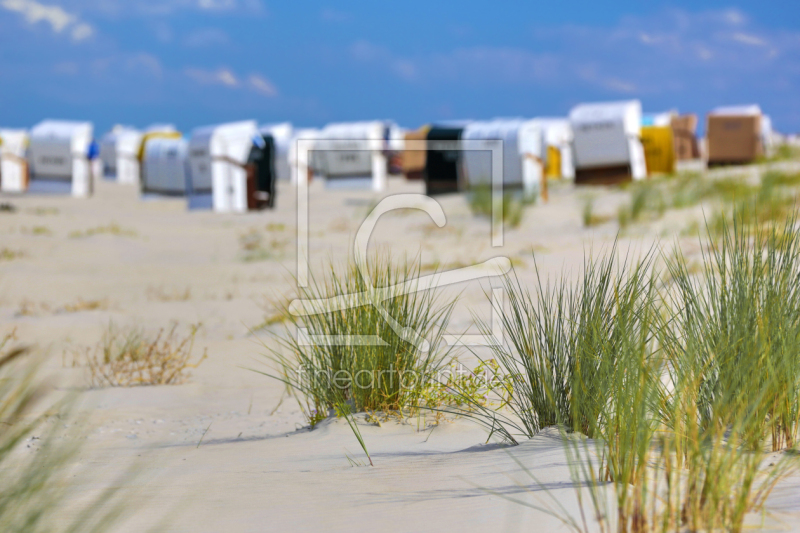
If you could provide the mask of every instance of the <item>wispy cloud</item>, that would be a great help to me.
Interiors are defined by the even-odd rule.
[[[29,25],[35,25],[41,22],[49,25],[53,32],[59,34],[67,32],[74,41],[82,41],[94,36],[94,28],[89,24],[83,21],[75,14],[69,13],[59,6],[40,3],[35,0],[0,0],[0,7],[9,11],[19,13]]]
[[[732,39],[736,41],[747,45],[763,47],[768,45],[763,39],[753,35],[741,32],[733,33]]]
[[[184,74],[193,81],[202,85],[213,85],[222,86],[231,89],[241,89],[253,92],[266,97],[273,98],[278,96],[279,92],[275,84],[266,77],[260,74],[253,73],[248,76],[240,78],[233,70],[227,67],[223,67],[213,70],[192,67],[184,69]]]
[[[213,13],[232,13],[263,14],[267,12],[263,0],[62,0],[61,3],[76,9],[94,13],[107,17],[118,18],[128,15],[165,16],[190,11]]]
[[[256,74],[252,74],[248,79],[249,86],[255,91],[267,97],[274,97],[278,96],[278,91],[275,85],[271,81],[260,75]]]
[[[499,87],[522,86],[573,87],[587,85],[612,94],[627,95],[685,91],[689,87],[715,89],[741,86],[760,81],[797,87],[800,83],[800,32],[767,31],[754,24],[744,12],[734,9],[691,12],[672,8],[647,17],[624,17],[612,27],[567,25],[534,29],[530,47],[465,46],[438,53],[405,55],[391,51],[381,45],[362,40],[351,45],[349,51],[352,59],[371,68],[382,69],[406,82],[433,85],[444,83],[478,86],[492,85]]]
[[[214,70],[208,70],[200,68],[190,68],[185,68],[184,72],[187,76],[198,83],[205,85],[221,85],[229,87],[237,87],[241,84],[238,79],[230,69],[224,67]]]

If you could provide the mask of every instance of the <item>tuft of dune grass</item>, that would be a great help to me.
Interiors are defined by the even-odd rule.
[[[309,287],[300,290],[299,296],[304,299],[322,301],[315,315],[298,316],[284,310],[282,317],[288,320],[285,335],[273,337],[277,347],[271,348],[268,357],[274,371],[262,373],[283,382],[296,399],[311,426],[328,416],[329,411],[344,402],[352,406],[353,412],[374,411],[412,411],[418,407],[424,390],[433,380],[450,351],[441,342],[456,300],[442,300],[430,291],[415,291],[415,284],[420,272],[420,267],[408,262],[397,264],[386,254],[370,259],[367,268],[369,279],[365,279],[354,263],[338,269],[331,265],[324,280],[314,279]],[[381,300],[387,313],[403,327],[412,329],[430,342],[430,350],[425,351],[393,330],[378,308],[366,301],[359,304],[350,295],[369,293],[377,288],[387,291]],[[321,340],[323,335],[344,336],[371,335],[376,342],[347,345]],[[325,299],[339,295],[349,298],[350,305],[343,309],[335,308],[335,302]],[[309,343],[298,333],[302,327],[310,339],[320,339]],[[417,376],[413,382],[404,382],[404,376]],[[364,376],[373,376],[369,383]]]
[[[509,347],[496,346],[492,351],[513,385],[502,388],[513,416],[495,410],[477,409],[472,417],[512,443],[555,423],[561,430],[580,509],[578,514],[568,513],[526,467],[520,464],[545,496],[530,506],[558,517],[570,530],[621,532],[678,531],[743,531],[746,514],[763,511],[766,499],[778,482],[800,466],[794,450],[800,431],[800,343],[800,231],[794,211],[777,226],[748,230],[746,214],[735,211],[732,225],[723,224],[718,236],[707,230],[710,247],[699,273],[678,250],[663,255],[669,276],[662,276],[650,253],[635,261],[615,261],[615,248],[604,258],[587,260],[577,283],[537,281],[535,298],[514,276],[505,282],[510,304],[502,319],[511,342]],[[766,453],[772,453],[770,465],[765,464]],[[482,331],[491,331],[488,323],[482,322]]]
[[[183,383],[188,379],[190,370],[198,367],[207,357],[206,351],[198,358],[192,358],[195,337],[200,325],[192,325],[188,334],[182,335],[178,334],[178,325],[174,324],[168,331],[163,329],[154,335],[149,335],[141,328],[119,328],[110,322],[97,345],[82,352],[73,352],[73,365],[82,364],[86,366],[91,385],[98,387],[110,386],[115,387],[124,387],[148,385],[171,385]]]

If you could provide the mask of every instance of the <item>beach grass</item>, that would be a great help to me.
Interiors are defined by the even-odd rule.
[[[14,346],[15,338],[12,332],[0,339],[0,530],[11,532],[42,533],[98,533],[112,530],[130,509],[120,490],[120,484],[130,479],[130,474],[86,502],[77,505],[70,498],[69,490],[77,475],[72,465],[80,453],[79,439],[65,440],[61,434],[65,421],[72,420],[71,413],[76,399],[73,395],[42,408],[41,404],[49,386],[40,377],[40,363],[27,347]]]
[[[192,325],[188,333],[183,335],[179,333],[177,324],[173,324],[169,330],[161,329],[156,335],[150,335],[140,327],[121,328],[110,322],[105,329],[101,339],[95,347],[73,354],[73,364],[84,364],[87,368],[91,385],[97,387],[125,387],[145,385],[170,385],[183,383],[188,379],[190,370],[199,366],[207,356],[205,352],[198,358],[192,359],[194,340],[200,325]]]
[[[583,226],[588,228],[598,226],[614,220],[612,216],[604,215],[599,215],[595,212],[594,205],[595,199],[590,196],[583,199],[583,208],[581,213]]]
[[[580,504],[580,516],[567,516],[562,508],[554,513],[572,530],[588,531],[588,516],[604,531],[633,532],[658,531],[743,531],[747,514],[763,510],[767,497],[778,482],[799,467],[795,449],[800,428],[800,230],[793,212],[778,225],[748,229],[746,214],[734,210],[732,225],[723,224],[720,235],[707,228],[708,251],[699,272],[685,259],[679,248],[663,256],[668,276],[661,276],[650,252],[635,261],[622,261],[613,269],[615,248],[603,258],[587,261],[579,281],[573,285],[560,279],[552,286],[539,280],[535,298],[513,277],[505,283],[510,302],[503,319],[511,346],[492,349],[514,385],[509,404],[514,416],[483,412],[476,413],[486,426],[501,426],[500,435],[531,437],[549,424],[561,427],[565,450]],[[545,511],[554,507],[534,506]]]
[[[330,410],[346,401],[354,412],[372,411],[399,412],[414,411],[420,404],[421,398],[452,351],[443,344],[443,338],[455,301],[438,297],[431,290],[420,290],[418,263],[395,261],[385,253],[371,260],[362,272],[354,262],[338,268],[330,264],[324,281],[313,279],[309,287],[301,289],[299,296],[308,303],[296,308],[308,313],[291,312],[291,306],[281,314],[287,319],[284,335],[274,335],[276,343],[267,356],[274,370],[264,373],[284,382],[289,393],[297,399],[308,422],[312,426],[329,415]]]
[[[667,209],[684,209],[702,204],[711,209],[708,224],[715,236],[721,234],[723,223],[730,225],[735,212],[744,226],[751,227],[779,223],[796,208],[800,191],[800,174],[767,169],[755,184],[745,176],[732,176],[715,179],[710,179],[699,173],[686,173],[670,178],[653,179],[632,184],[627,187],[631,198],[619,208],[617,218],[620,227],[624,228],[632,224],[657,220],[663,217]]]
[[[587,257],[577,281],[571,282],[566,277],[551,281],[542,279],[536,266],[537,282],[535,295],[512,274],[503,282],[509,308],[500,316],[509,345],[497,344],[491,347],[492,355],[511,384],[494,390],[497,396],[507,396],[511,416],[480,408],[477,418],[509,442],[516,442],[521,437],[531,438],[545,427],[562,424],[589,436],[596,436],[604,427],[600,407],[610,401],[615,385],[615,370],[621,350],[638,342],[650,326],[642,321],[650,317],[656,310],[654,280],[648,275],[654,252],[647,252],[637,259],[630,257],[617,258],[617,248],[614,244],[606,257],[598,260]],[[478,318],[479,327],[486,336],[492,332],[491,324]]]
[[[720,233],[705,256],[703,271],[698,275],[691,273],[681,252],[677,249],[668,265],[676,290],[670,293],[671,307],[680,310],[675,314],[673,327],[664,330],[664,346],[668,353],[673,382],[692,379],[698,383],[697,401],[703,427],[724,426],[731,415],[726,411],[753,410],[750,420],[754,425],[742,428],[750,448],[756,450],[768,445],[774,451],[795,445],[800,427],[800,287],[800,242],[796,214],[790,214],[778,226],[749,228],[750,209],[736,212],[731,226],[723,221],[720,229],[708,230]]]
[[[515,228],[521,224],[525,209],[536,202],[536,197],[527,198],[521,191],[509,191],[505,190],[502,195],[502,221]],[[473,188],[469,193],[469,203],[472,213],[477,216],[492,217],[493,205],[493,197],[492,188],[487,185],[481,185]]]

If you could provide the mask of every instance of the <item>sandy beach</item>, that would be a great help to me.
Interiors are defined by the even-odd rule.
[[[513,448],[488,442],[486,430],[469,420],[452,418],[435,425],[433,416],[385,420],[379,426],[357,416],[375,466],[353,466],[350,459],[366,460],[345,420],[330,418],[310,431],[295,401],[284,398],[284,385],[251,370],[266,370],[266,355],[284,324],[263,325],[276,313],[275,302],[295,294],[297,214],[295,190],[281,182],[276,209],[239,215],[221,215],[206,211],[187,211],[184,198],[140,197],[137,188],[101,180],[90,199],[40,195],[2,196],[0,203],[13,205],[13,212],[0,212],[1,249],[9,251],[0,263],[0,312],[3,334],[15,329],[18,340],[47,355],[45,369],[52,381],[52,397],[80,390],[78,417],[65,423],[63,438],[83,440],[70,497],[79,502],[118,480],[133,465],[137,474],[123,488],[132,510],[117,530],[135,532],[167,521],[166,530],[191,532],[248,531],[568,531],[557,518],[512,502],[508,498],[540,504],[556,497],[569,511],[578,509],[560,434],[551,428]],[[489,219],[473,216],[463,195],[439,197],[448,223],[439,229],[425,213],[405,211],[384,215],[372,236],[370,250],[389,250],[396,257],[419,257],[424,270],[457,268],[500,256],[509,257],[522,282],[534,283],[534,259],[544,277],[577,275],[587,251],[609,249],[617,235],[616,208],[628,198],[621,189],[583,188],[552,182],[549,203],[529,207],[519,228],[505,228],[503,247],[492,247]],[[177,323],[181,332],[199,323],[193,354],[209,354],[182,385],[91,388],[85,366],[72,364],[77,355],[96,345],[109,322],[156,332]],[[352,256],[353,238],[364,217],[380,198],[370,191],[328,189],[315,180],[309,188],[310,266],[319,277],[327,260],[344,264]],[[693,221],[703,222],[702,206],[669,211],[657,221],[632,225],[620,236],[620,249],[647,250],[660,243],[668,248],[677,240],[689,258],[700,253],[696,238],[681,232]],[[753,516],[747,521],[778,531],[800,531],[800,474],[782,481],[767,501],[767,517]],[[447,288],[461,295],[450,326],[453,333],[476,332],[472,313],[488,318],[490,279]],[[423,184],[394,178],[385,194],[423,193]],[[596,214],[610,221],[587,229],[582,222],[582,208],[591,196]],[[535,472],[538,484],[525,475],[516,460]]]

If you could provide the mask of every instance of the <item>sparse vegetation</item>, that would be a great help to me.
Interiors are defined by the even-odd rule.
[[[161,286],[149,286],[146,291],[147,299],[151,301],[165,302],[180,301],[187,301],[191,299],[192,295],[191,289],[188,285],[185,289],[172,289],[168,290]]]
[[[110,323],[104,331],[101,341],[93,348],[88,349],[84,352],[73,353],[73,364],[86,364],[92,386],[101,386],[125,387],[143,385],[167,385],[184,383],[189,376],[188,370],[198,367],[207,356],[206,352],[199,358],[192,360],[192,353],[195,337],[200,325],[192,325],[188,334],[180,336],[176,323],[167,331],[162,329],[154,336],[148,336],[142,328],[134,328],[122,329]]]
[[[68,238],[77,239],[86,238],[98,235],[106,235],[130,237],[136,237],[138,233],[134,230],[123,228],[116,223],[112,223],[105,226],[99,226],[82,231],[78,230],[72,231],[68,234]]]
[[[470,416],[475,410],[501,409],[508,405],[513,391],[513,380],[510,375],[501,373],[500,365],[493,359],[482,361],[471,371],[455,359],[450,365],[439,372],[439,379],[426,384],[420,395],[420,406],[435,413],[435,423],[441,422],[445,414],[457,410],[460,414]]]
[[[639,182],[635,182],[629,185],[631,199],[629,203],[625,204],[619,208],[617,217],[620,227],[625,228],[631,223],[640,222],[645,215],[651,214],[656,218],[660,218],[666,210],[666,203],[662,191],[659,189],[655,180],[646,180]]]
[[[34,208],[29,208],[27,211],[32,214],[40,216],[55,215],[59,214],[58,208],[54,207],[36,207]]]
[[[243,252],[242,257],[242,261],[247,262],[254,262],[280,258],[287,244],[286,241],[273,238],[266,244],[264,234],[256,228],[251,228],[248,232],[241,234],[239,238],[240,245]]]
[[[34,226],[31,228],[22,228],[22,233],[28,233],[32,235],[41,236],[52,236],[52,231],[48,227],[44,226]]]
[[[595,199],[592,197],[586,197],[583,201],[582,217],[583,227],[595,227],[606,223],[612,220],[612,217],[605,215],[599,215],[594,212],[594,203]]]
[[[58,312],[67,313],[73,313],[100,310],[104,310],[108,308],[108,303],[106,299],[98,300],[86,300],[79,298],[73,303],[64,305]]]
[[[502,204],[497,207],[502,207],[502,219],[504,223],[508,223],[512,227],[518,227],[521,223],[524,213],[525,208],[537,202],[535,197],[528,198],[524,196],[522,192],[503,191],[502,200]],[[491,187],[487,186],[477,186],[470,193],[469,200],[470,208],[474,215],[492,217],[493,207],[493,196]]]
[[[782,143],[777,146],[773,154],[759,158],[759,163],[791,160],[800,158],[800,147],[786,143]]]
[[[0,262],[7,261],[11,261],[19,258],[24,257],[25,253],[19,250],[14,250],[6,247],[0,248]]]
[[[795,208],[800,190],[800,173],[789,173],[774,171],[766,171],[757,184],[751,184],[745,176],[735,176],[716,179],[709,179],[698,173],[685,173],[672,178],[653,179],[628,185],[631,196],[630,201],[619,208],[617,218],[620,227],[624,228],[634,223],[659,220],[668,208],[681,209],[692,207],[707,202],[712,209],[711,219],[709,225],[714,235],[719,235],[722,229],[722,223],[731,224],[732,214],[736,210],[743,224],[749,227],[780,222]],[[584,207],[584,225],[586,225],[587,212]],[[690,225],[697,225],[694,220]]]
[[[790,188],[795,185],[800,184],[800,175],[789,175],[778,173],[768,173],[763,178],[760,187],[754,189],[747,194],[743,194],[731,201],[733,209],[723,206],[713,213],[709,225],[714,235],[722,235],[733,222],[734,212],[738,224],[748,231],[758,231],[758,226],[770,226],[783,221],[796,209],[798,202],[798,191]]]
[[[64,313],[73,313],[100,310],[104,310],[108,308],[108,302],[106,299],[92,300],[85,300],[79,297],[75,302],[66,304],[60,307],[54,307],[45,302],[38,303],[28,300],[23,300],[17,312],[17,316],[38,316],[53,313],[57,314]]]

